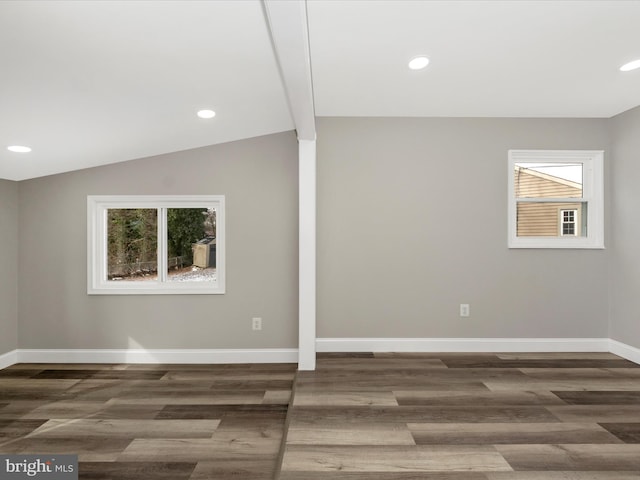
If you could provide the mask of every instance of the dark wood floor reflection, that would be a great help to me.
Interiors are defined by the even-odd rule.
[[[296,366],[292,364],[220,365],[69,365],[19,364],[0,371],[0,453],[79,454],[80,479],[134,479],[201,480],[208,479],[271,480],[276,472],[287,410]]]
[[[280,476],[283,480],[608,480],[640,480],[640,369],[638,365],[607,353],[548,354],[320,354],[316,372],[298,372]]]

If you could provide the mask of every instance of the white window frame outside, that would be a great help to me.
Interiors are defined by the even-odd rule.
[[[160,195],[156,196],[138,195],[87,196],[87,223],[88,227],[87,272],[88,280],[87,293],[91,295],[100,294],[129,295],[148,294],[225,294],[225,197],[221,195]],[[166,208],[199,208],[202,207],[216,208],[216,282],[166,282],[167,267],[166,218]],[[158,217],[158,280],[134,281],[121,280],[116,282],[107,280],[107,209],[129,209],[157,209],[161,211]]]
[[[568,209],[564,208],[559,210],[559,232],[560,236],[577,236],[579,231],[578,214],[579,209]],[[572,224],[574,233],[570,234],[564,234],[564,226],[567,224]],[[565,212],[572,213],[573,217],[573,222],[565,222],[564,217]]]
[[[604,249],[604,169],[603,164],[604,152],[599,150],[509,150],[508,155],[508,248],[560,248],[583,249]],[[582,199],[572,198],[536,198],[516,199],[514,173],[516,163],[581,163],[583,167],[583,195]],[[587,236],[527,237],[517,237],[517,204],[524,201],[529,202],[574,203],[587,203]]]

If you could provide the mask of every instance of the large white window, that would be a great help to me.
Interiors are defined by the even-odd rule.
[[[509,221],[508,248],[604,248],[603,194],[603,151],[593,151],[510,150],[508,166],[509,184]]]
[[[88,294],[225,294],[225,225],[224,196],[210,196],[89,196],[87,204],[88,222]]]

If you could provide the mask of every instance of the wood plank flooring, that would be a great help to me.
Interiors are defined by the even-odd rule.
[[[100,480],[113,479],[203,480],[208,479],[271,480],[277,470],[286,414],[296,367],[292,364],[260,365],[69,365],[19,364],[0,371],[0,453],[40,453],[79,454],[79,478]]]
[[[317,371],[297,373],[280,476],[282,480],[583,480],[640,480],[640,368],[636,364],[607,353],[546,354],[319,354]]]
[[[607,353],[503,354],[473,354],[319,354],[316,372],[295,372],[295,365],[163,365],[19,364],[0,371],[0,453],[78,453],[81,479],[238,480],[425,480],[640,480],[640,366]]]

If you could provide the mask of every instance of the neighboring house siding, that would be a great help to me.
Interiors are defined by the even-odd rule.
[[[574,203],[519,203],[517,214],[517,236],[560,236],[560,211],[578,209],[576,230],[580,236],[580,224],[582,205]],[[514,173],[516,196],[520,198],[581,198],[582,192],[580,185],[563,179],[517,167]]]

